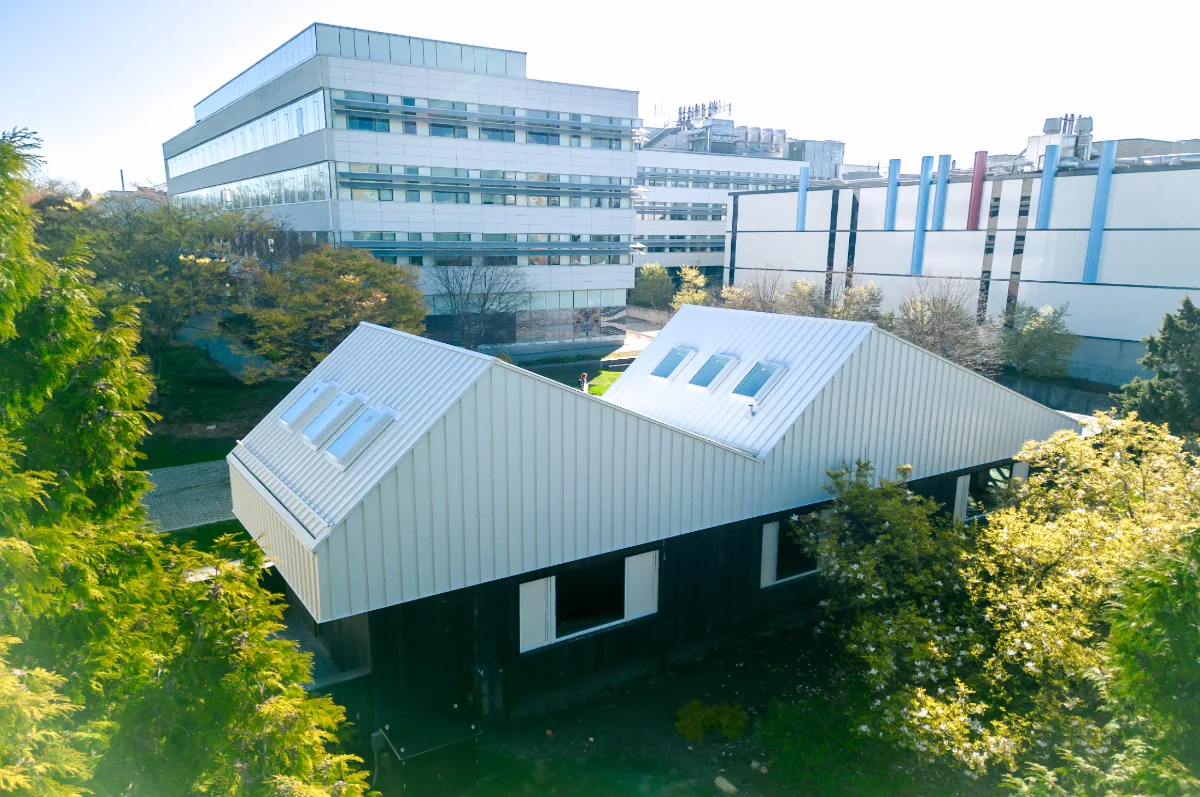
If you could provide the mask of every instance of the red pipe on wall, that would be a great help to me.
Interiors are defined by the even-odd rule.
[[[975,155],[966,225],[966,230],[979,230],[979,219],[982,203],[983,184],[987,169],[987,151],[977,151]]]

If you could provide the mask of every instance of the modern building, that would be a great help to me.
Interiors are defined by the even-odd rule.
[[[634,281],[630,250],[634,228],[632,185],[637,169],[632,132],[639,127],[636,92],[534,80],[526,75],[526,54],[315,23],[195,105],[196,124],[164,144],[169,194],[176,203],[264,209],[310,240],[363,248],[388,261],[419,266],[521,266],[531,289],[527,308],[502,320],[493,342],[513,344],[623,336],[625,293]],[[452,325],[439,323],[440,302],[431,294],[430,334]]]
[[[723,278],[730,192],[795,188],[806,165],[813,176],[828,179],[835,177],[845,149],[841,142],[817,142],[788,139],[784,129],[738,126],[731,120],[717,117],[730,107],[716,102],[679,109],[678,119],[669,125],[647,131],[638,154],[635,205],[637,216],[635,240],[646,249],[634,251],[634,264],[657,263],[673,269],[685,265],[698,266],[714,282]],[[805,153],[817,160],[807,163]]]
[[[663,149],[644,149],[638,152],[635,240],[646,248],[634,254],[634,264],[657,263],[672,268],[688,265],[697,266],[715,282],[721,280],[724,267],[730,191],[795,188],[803,163],[784,159]]]
[[[1200,273],[1195,264],[1200,245],[1200,153],[1188,142],[1156,142],[1153,155],[1120,157],[1121,147],[1138,148],[1126,141],[1091,141],[1091,119],[1048,120],[1047,133],[1031,137],[1025,152],[995,161],[985,152],[976,153],[974,169],[955,170],[948,155],[924,158],[920,175],[902,176],[895,160],[888,178],[844,181],[811,186],[802,195],[796,190],[735,194],[728,255],[729,279],[737,284],[765,278],[787,281],[801,278],[832,285],[873,282],[884,290],[886,307],[896,307],[918,279],[943,278],[969,282],[983,314],[998,317],[1018,302],[1036,306],[1069,304],[1069,326],[1084,339],[1069,358],[1070,373],[1077,377],[1118,385],[1143,372],[1136,360],[1146,351],[1140,340],[1160,328],[1164,314],[1176,311],[1184,295],[1200,296]]]
[[[961,517],[985,509],[988,483],[1022,475],[1011,459],[1024,443],[1075,426],[1073,420],[867,324],[689,306],[676,315],[603,397],[592,396],[479,353],[367,324],[361,325],[245,437],[229,456],[234,511],[286,579],[291,602],[362,697],[356,724],[399,750],[420,750],[425,729],[529,710],[592,683],[644,671],[704,644],[812,607],[814,566],[786,531],[790,515],[813,511],[828,499],[826,470],[868,458],[883,476],[911,465],[913,489],[936,497]]]

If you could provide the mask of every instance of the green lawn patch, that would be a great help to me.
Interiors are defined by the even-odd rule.
[[[596,373],[589,373],[589,394],[598,396],[604,394],[611,385],[623,372],[608,370],[602,370]],[[557,370],[543,374],[548,378],[552,379],[573,388],[578,388],[578,372],[565,370],[561,371]]]

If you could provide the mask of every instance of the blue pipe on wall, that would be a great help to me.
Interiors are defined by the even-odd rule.
[[[1083,276],[1083,283],[1097,283],[1098,269],[1102,246],[1113,167],[1114,167],[1117,141],[1109,140],[1103,144],[1097,176],[1096,189]]]
[[[951,156],[947,154],[939,155],[937,170],[937,176],[934,199],[933,215],[931,229],[937,231],[943,230],[946,204],[948,191],[948,182],[951,160]]]
[[[809,187],[810,169],[809,165],[805,165],[800,167],[798,179],[798,195],[795,226],[796,231],[806,231],[806,218],[807,196]]]
[[[1037,213],[1035,224],[1035,229],[1040,230],[1048,229],[1052,204],[1056,175],[1060,154],[1060,146],[1056,144],[1051,144],[1046,146]]]
[[[920,179],[918,189],[918,195],[910,272],[910,276],[920,276],[922,272],[925,237],[929,212],[929,197],[933,163],[933,156],[922,156]]]
[[[900,159],[890,159],[889,167],[884,226],[885,231],[893,231],[895,227],[896,208],[900,173]]]

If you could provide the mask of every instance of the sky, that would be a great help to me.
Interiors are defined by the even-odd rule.
[[[321,22],[528,52],[530,78],[639,90],[642,116],[649,124],[656,109],[719,100],[730,102],[737,124],[787,129],[789,137],[842,140],[848,163],[876,163],[899,157],[905,172],[918,171],[921,156],[948,153],[963,167],[976,151],[1018,153],[1047,117],[1071,113],[1094,116],[1096,138],[1200,138],[1200,104],[1194,100],[1196,32],[1200,27],[1200,4],[1151,0],[1118,4],[1037,2],[822,2],[596,2],[418,2],[211,0],[0,0],[0,129],[26,127],[42,135],[46,176],[74,180],[95,192],[119,188],[119,169],[129,184],[164,181],[161,143],[193,124],[193,104],[309,25]]]

